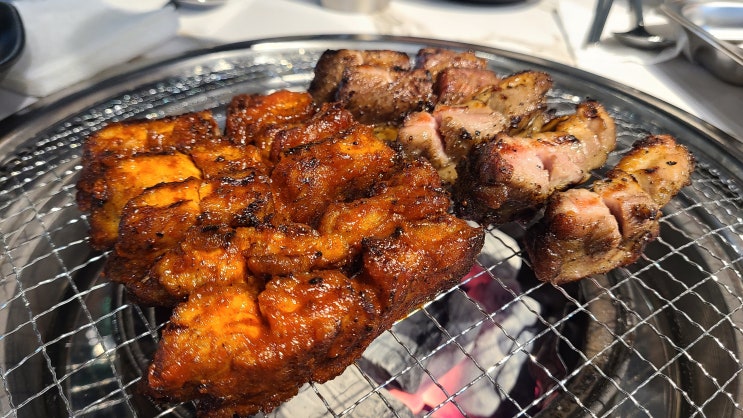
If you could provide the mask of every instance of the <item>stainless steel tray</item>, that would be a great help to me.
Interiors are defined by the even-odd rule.
[[[682,27],[688,39],[688,44],[685,50],[686,56],[693,62],[699,63],[720,79],[735,85],[743,85],[743,2],[737,1],[683,0],[670,0],[660,6],[662,11]]]
[[[488,230],[487,246],[478,259],[478,272],[382,335],[361,360],[334,382],[307,385],[298,396],[270,416],[412,416],[395,391],[417,378],[439,393],[418,415],[515,416],[574,416],[731,417],[743,414],[743,210],[743,145],[719,130],[663,102],[607,80],[559,64],[481,46],[412,38],[341,36],[322,36],[253,41],[194,53],[149,66],[94,84],[81,86],[75,93],[42,101],[32,110],[0,122],[0,377],[0,417],[75,416],[191,416],[191,405],[156,405],[140,393],[141,378],[167,313],[130,304],[122,290],[100,278],[105,255],[90,250],[87,240],[87,218],[77,210],[74,197],[83,139],[109,122],[133,118],[153,118],[198,109],[212,109],[222,121],[226,102],[237,93],[307,88],[318,55],[327,48],[389,48],[413,53],[423,45],[476,50],[500,74],[531,68],[550,72],[556,81],[548,102],[559,112],[568,112],[586,96],[601,101],[618,121],[619,149],[610,156],[610,165],[637,139],[648,133],[671,133],[690,148],[700,162],[691,182],[663,211],[661,234],[636,264],[568,286],[556,287],[535,281],[518,243],[524,229],[515,224]],[[439,357],[454,356],[470,374],[452,386],[440,368]],[[388,358],[391,351],[401,358],[395,369],[378,369],[373,359]],[[491,409],[479,409],[487,393]]]

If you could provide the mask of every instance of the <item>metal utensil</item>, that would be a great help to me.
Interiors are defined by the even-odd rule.
[[[599,42],[610,10],[613,4],[613,0],[598,0],[596,4],[596,8],[593,20],[588,33],[586,41],[586,45],[594,44]]]
[[[635,25],[631,30],[624,32],[614,33],[615,38],[620,42],[628,46],[636,48],[649,50],[666,48],[673,45],[675,41],[663,37],[659,35],[655,35],[648,32],[644,25],[644,20],[641,0],[629,0],[630,10],[635,21]]]

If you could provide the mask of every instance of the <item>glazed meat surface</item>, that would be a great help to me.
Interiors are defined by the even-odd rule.
[[[91,233],[91,244],[95,249],[106,250],[112,247],[116,239],[121,212],[129,199],[135,197],[147,188],[162,182],[171,182],[184,180],[190,177],[201,177],[201,171],[193,164],[187,152],[201,141],[211,141],[219,134],[216,122],[209,113],[199,112],[152,121],[140,121],[113,123],[103,130],[96,133],[84,143],[82,157],[82,169],[77,186],[77,203],[81,210],[90,213]]]
[[[148,382],[155,395],[182,400],[196,398],[206,416],[246,416],[260,410],[269,410],[294,395],[302,384],[308,381],[323,382],[339,374],[358,357],[373,339],[399,319],[434,294],[454,285],[466,271],[458,260],[464,257],[474,257],[479,249],[481,237],[462,221],[444,218],[428,222],[401,225],[397,234],[368,242],[360,271],[351,274],[336,270],[321,270],[271,277],[260,292],[247,281],[228,285],[199,287],[186,302],[178,307],[165,331],[148,376]]]
[[[683,187],[689,184],[694,166],[693,158],[686,148],[676,143],[673,137],[666,135],[656,135],[637,142],[633,147],[607,175],[606,179],[595,182],[590,189],[573,189],[551,195],[543,217],[538,224],[528,230],[526,237],[526,247],[536,275],[541,280],[561,284],[592,275],[607,272],[614,268],[634,262],[640,256],[646,245],[658,236],[661,207]]]
[[[316,104],[309,94],[280,91],[267,95],[237,95],[229,104],[224,137],[215,129],[208,114],[113,125],[88,139],[102,144],[89,144],[78,194],[79,207],[91,211],[91,241],[112,252],[104,268],[108,279],[124,284],[136,302],[174,307],[173,317],[164,331],[147,378],[150,394],[159,400],[196,401],[201,416],[246,416],[271,409],[295,394],[308,380],[322,382],[338,375],[357,358],[376,336],[436,294],[455,285],[470,268],[483,243],[483,231],[450,214],[451,199],[434,167],[423,159],[400,153],[375,136],[373,128],[356,122],[349,111],[336,104]],[[196,131],[206,132],[201,138],[187,136]],[[163,140],[150,146],[150,135]],[[139,137],[128,140],[126,130]]]

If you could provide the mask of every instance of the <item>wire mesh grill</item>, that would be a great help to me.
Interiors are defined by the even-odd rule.
[[[306,385],[296,398],[267,416],[440,416],[502,417],[573,416],[721,417],[741,415],[741,377],[743,220],[740,164],[730,152],[682,121],[628,94],[547,64],[483,49],[482,53],[501,74],[534,67],[549,71],[556,80],[549,105],[565,112],[586,96],[601,100],[618,120],[619,147],[607,164],[612,165],[634,140],[647,133],[674,133],[699,159],[692,183],[664,209],[660,235],[636,264],[559,288],[535,281],[519,242],[524,228],[514,225],[488,230],[486,247],[473,271],[462,283],[401,321],[375,341],[363,358],[332,382]],[[387,38],[375,42],[332,39],[320,42],[257,45],[186,59],[157,68],[155,76],[131,75],[126,88],[112,86],[106,99],[75,108],[29,137],[5,142],[0,173],[0,407],[1,417],[72,416],[192,416],[191,405],[157,405],[141,394],[140,384],[168,313],[130,303],[122,289],[100,277],[105,256],[88,248],[88,219],[75,208],[75,189],[83,138],[109,122],[138,117],[156,117],[211,107],[223,119],[225,102],[236,93],[306,88],[315,60],[325,48],[368,47],[416,51],[421,44]]]

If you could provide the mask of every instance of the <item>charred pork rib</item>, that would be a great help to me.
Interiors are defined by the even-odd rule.
[[[378,56],[382,51],[328,51],[320,58],[311,89],[318,100],[337,100],[358,118],[372,123],[391,123],[398,126],[397,140],[407,152],[425,157],[437,170],[442,179],[453,187],[459,215],[475,221],[497,224],[527,219],[543,206],[550,194],[588,180],[590,171],[601,166],[615,146],[614,122],[601,105],[591,100],[578,106],[574,115],[554,118],[546,108],[546,94],[552,85],[552,77],[542,72],[525,70],[502,78],[489,69],[485,60],[471,53],[424,47],[417,54],[411,69],[390,60],[367,65],[365,55]],[[413,87],[402,88],[395,77],[381,77],[377,74],[398,72],[424,80],[419,71],[424,71],[432,83],[432,96]],[[406,95],[405,103],[415,103],[409,98],[417,94],[420,103],[433,101],[431,106],[402,105],[395,108],[379,104],[385,101],[397,102],[395,95]],[[357,87],[345,92],[349,79]],[[364,91],[362,85],[376,86]],[[379,109],[373,115],[368,109]],[[412,83],[419,87],[426,83]]]
[[[649,136],[636,143],[633,147],[608,174],[606,179],[594,183],[591,189],[573,189],[553,194],[550,198],[543,217],[538,224],[527,231],[526,248],[537,276],[541,280],[561,284],[610,270],[633,262],[640,256],[647,243],[655,239],[659,232],[660,209],[683,187],[689,184],[694,165],[694,159],[685,147],[676,143],[673,137],[667,135]]]

